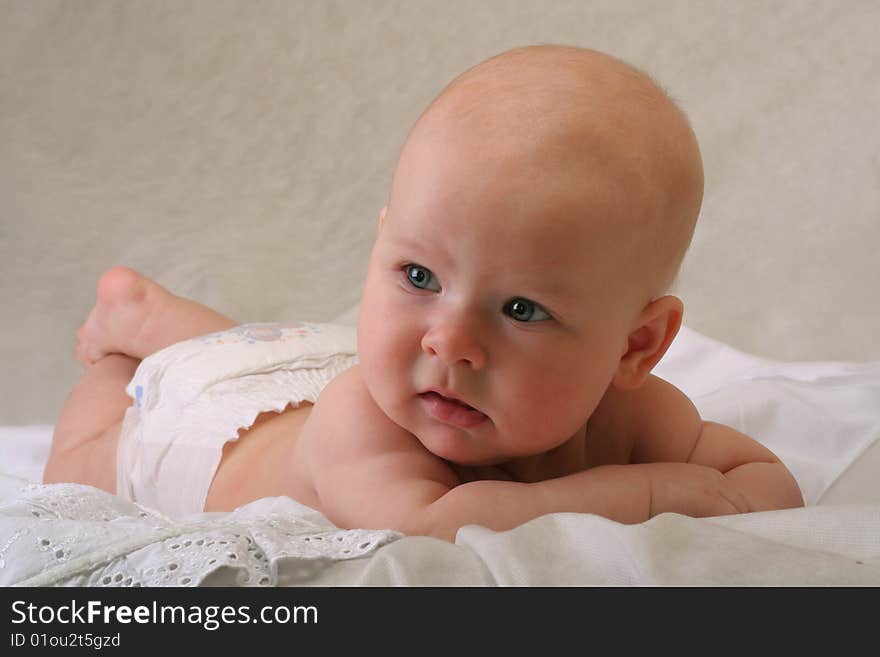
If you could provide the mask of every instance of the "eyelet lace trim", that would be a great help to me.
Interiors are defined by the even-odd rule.
[[[264,498],[229,513],[203,513],[176,520],[92,487],[75,484],[26,484],[0,504],[0,541],[0,586],[194,586],[205,585],[250,586],[306,585],[335,562],[367,556],[402,535],[388,530],[342,530],[329,523],[321,514],[288,498]]]

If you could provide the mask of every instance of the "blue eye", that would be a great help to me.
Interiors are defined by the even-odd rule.
[[[437,285],[436,278],[430,270],[424,267],[417,265],[408,265],[404,268],[408,282],[418,289],[423,289],[433,291],[439,291],[440,287]]]
[[[508,301],[505,305],[503,311],[509,316],[515,320],[522,322],[544,321],[552,317],[539,305],[525,298],[517,297]]]

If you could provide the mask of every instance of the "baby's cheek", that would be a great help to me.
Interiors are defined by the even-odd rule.
[[[543,385],[539,381],[527,395],[522,395],[521,399],[525,398],[529,400],[518,402],[515,422],[521,429],[523,437],[542,449],[550,449],[570,437],[580,429],[589,417],[589,410],[574,392],[557,386]]]
[[[372,340],[375,346],[375,352],[382,359],[383,363],[387,368],[392,368],[400,364],[411,350],[410,340],[407,340],[406,332],[395,326],[380,326],[375,328]]]
[[[376,390],[381,388],[383,397],[396,395],[393,391],[405,377],[412,347],[407,347],[405,337],[393,324],[375,323],[366,327],[359,343],[361,365],[364,371],[364,375]]]

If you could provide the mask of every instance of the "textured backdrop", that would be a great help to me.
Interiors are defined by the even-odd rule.
[[[880,2],[677,0],[507,1],[222,1],[0,0],[0,424],[52,422],[80,369],[72,357],[75,330],[88,313],[99,273],[117,262],[138,268],[178,293],[201,300],[242,321],[333,318],[357,301],[374,230],[400,146],[413,119],[450,78],[488,56],[517,45],[552,42],[599,48],[648,70],[688,112],[703,146],[707,183],[703,214],[676,290],[686,303],[685,324],[744,350],[784,360],[871,360],[880,358],[880,293],[880,135],[877,128]]]

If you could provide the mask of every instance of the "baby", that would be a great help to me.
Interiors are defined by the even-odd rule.
[[[181,349],[219,349],[245,330],[213,310],[177,296],[128,268],[107,271],[98,283],[96,305],[78,334],[77,358],[87,367],[58,420],[44,480],[87,483],[143,502],[190,494],[197,509],[225,511],[265,496],[287,496],[318,510],[340,527],[383,528],[453,540],[459,528],[472,523],[503,531],[550,512],[595,513],[623,523],[637,523],[663,512],[708,516],[802,506],[798,484],[774,453],[731,427],[703,420],[684,393],[650,373],[677,334],[683,314],[682,301],[667,294],[690,242],[702,198],[702,166],[696,139],[682,113],[646,75],[607,55],[573,47],[541,46],[514,49],[483,62],[455,79],[418,119],[403,146],[368,268],[356,336],[357,359],[322,368],[309,359],[320,336],[305,336],[296,358],[312,365],[289,365],[289,381],[312,381],[313,393],[288,393],[281,408],[256,408],[252,423],[232,427],[219,442],[200,439],[198,427],[151,439],[147,414],[163,407],[137,386],[137,404],[124,391],[137,370],[185,367]],[[166,441],[149,456],[150,440]]]

